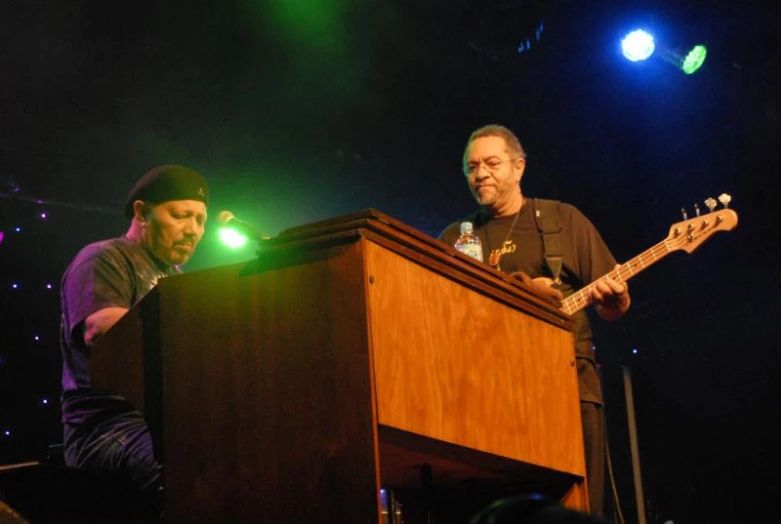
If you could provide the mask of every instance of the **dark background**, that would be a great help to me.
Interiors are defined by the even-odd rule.
[[[433,236],[475,206],[459,169],[464,143],[474,127],[500,122],[517,132],[530,157],[522,188],[527,195],[559,199],[575,204],[595,223],[618,259],[626,260],[664,238],[684,207],[728,191],[741,220],[736,231],[718,234],[693,255],[676,253],[632,282],[633,308],[619,323],[596,326],[609,415],[610,437],[619,493],[628,521],[635,521],[622,375],[628,369],[633,379],[647,515],[650,522],[746,521],[778,514],[781,421],[777,324],[780,318],[778,223],[781,77],[781,9],[758,2],[723,1],[569,2],[474,0],[303,0],[196,2],[3,1],[0,5],[0,270],[2,317],[0,336],[0,463],[41,458],[48,444],[59,440],[58,280],[68,262],[85,243],[123,233],[128,225],[119,212],[129,186],[151,166],[181,163],[205,173],[212,186],[211,216],[226,208],[272,235],[292,226],[373,206]],[[706,43],[710,52],[702,70],[688,77],[658,57],[636,65],[620,56],[619,37],[639,24],[655,31],[660,45]],[[219,246],[213,224],[188,269],[199,269],[251,258],[252,247],[230,253]],[[530,48],[518,53],[518,43],[529,40]]]

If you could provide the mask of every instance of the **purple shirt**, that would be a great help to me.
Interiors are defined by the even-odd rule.
[[[157,283],[160,278],[177,273],[178,269],[161,263],[141,244],[123,236],[88,245],[80,251],[65,271],[61,284],[61,331],[60,338],[63,363],[62,384],[62,421],[75,424],[83,423],[95,416],[103,417],[135,409],[120,397],[92,389],[89,365],[89,350],[84,341],[84,331],[85,321],[91,314],[108,307],[130,308],[143,298]]]

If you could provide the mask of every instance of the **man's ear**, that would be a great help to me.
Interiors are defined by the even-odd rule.
[[[523,157],[519,157],[513,166],[514,170],[514,174],[517,179],[517,181],[519,184],[524,174],[525,168],[525,160]]]
[[[144,201],[140,200],[133,201],[133,217],[140,222],[145,222],[148,218],[151,207],[149,204]]]

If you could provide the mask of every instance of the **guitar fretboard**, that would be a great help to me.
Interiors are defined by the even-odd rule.
[[[626,262],[593,282],[567,297],[562,302],[562,310],[566,313],[570,315],[585,308],[592,303],[591,290],[600,282],[610,278],[618,282],[625,282],[649,267],[669,254],[673,251],[668,244],[668,240],[666,239]]]

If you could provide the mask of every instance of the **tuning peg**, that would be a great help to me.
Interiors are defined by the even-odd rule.
[[[718,197],[719,202],[725,207],[723,208],[728,208],[731,201],[731,197],[729,194],[723,193]]]
[[[683,218],[683,220],[687,220],[688,218],[687,212],[684,206],[683,208],[682,206],[681,211]]]
[[[711,197],[707,198],[704,202],[709,211],[712,212],[714,211],[717,205],[717,201]]]
[[[694,203],[694,208],[696,216],[699,217],[700,215],[700,208],[698,204],[699,203]]]

